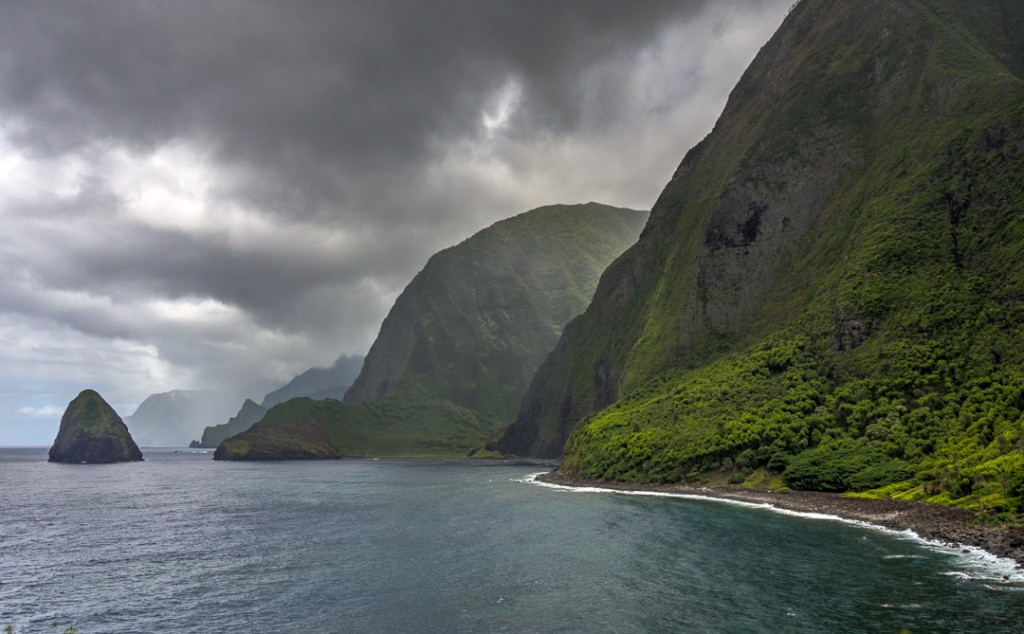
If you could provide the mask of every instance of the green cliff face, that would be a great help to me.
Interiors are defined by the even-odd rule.
[[[593,295],[599,275],[610,262],[635,242],[647,214],[591,203],[586,205],[545,207],[499,222],[462,243],[434,255],[397,299],[365,361],[361,373],[343,400],[350,404],[399,392],[419,391],[439,396],[490,420],[505,422],[514,416],[523,392],[537,367],[556,342],[565,324],[585,309]]]
[[[1015,2],[935,0],[866,1],[802,0],[744,74],[711,135],[690,151],[659,199],[638,243],[607,270],[586,314],[571,323],[534,378],[514,423],[491,439],[490,449],[523,455],[565,456],[564,471],[589,477],[646,481],[723,478],[738,482],[757,472],[805,489],[866,490],[889,484],[892,495],[1006,511],[1017,509],[1024,484],[1024,192],[1024,48],[1018,35],[1024,25],[1024,5]]]
[[[70,403],[62,418],[58,434],[49,452],[49,462],[78,463],[111,463],[143,460],[142,454],[121,418],[98,393],[92,390],[84,390]]]
[[[591,203],[583,205],[544,207],[501,221],[455,246],[435,254],[401,294],[383,324],[358,377],[342,403],[328,399],[317,405],[315,418],[329,429],[325,437],[344,455],[466,455],[514,415],[531,376],[557,340],[565,324],[587,307],[602,271],[637,238],[648,214]],[[274,408],[250,432],[230,439],[221,446],[261,447],[270,426],[288,427],[291,415],[306,421],[309,407],[290,402]],[[250,451],[220,452],[223,458]]]

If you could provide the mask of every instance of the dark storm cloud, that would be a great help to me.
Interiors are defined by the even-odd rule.
[[[241,167],[225,196],[286,217],[324,215],[354,227],[386,225],[392,216],[430,224],[430,209],[415,208],[386,194],[409,180],[429,157],[429,140],[469,134],[478,126],[481,104],[511,78],[521,83],[525,101],[515,121],[522,137],[542,128],[569,130],[579,121],[581,78],[588,67],[645,44],[669,21],[684,19],[700,9],[703,1],[482,2],[474,0],[375,2],[221,2],[36,2],[7,5],[0,21],[0,109],[12,143],[33,156],[61,156],[99,143],[124,146],[142,154],[174,139],[189,139],[211,148],[224,164]],[[312,265],[237,257],[186,236],[114,226],[116,252],[73,243],[48,269],[72,258],[77,262],[45,281],[75,288],[135,282],[155,293],[210,293],[259,312],[259,295],[322,283],[327,276],[359,276],[388,266],[365,252],[339,271],[336,261]],[[121,203],[99,183],[87,183],[73,206],[116,208]]]
[[[77,382],[84,374],[73,359],[103,358],[109,382],[124,384],[124,401],[146,397],[132,392],[247,383],[260,376],[282,378],[340,355],[365,352],[393,298],[431,254],[502,218],[541,204],[594,200],[637,207],[649,206],[687,148],[708,130],[738,74],[777,24],[790,0],[364,1],[33,1],[0,5],[0,225],[0,339],[10,353],[0,376]]]
[[[481,2],[476,0],[409,2],[36,2],[8,5],[0,22],[3,55],[0,67],[0,108],[14,144],[35,155],[62,155],[98,143],[123,145],[143,153],[179,137],[209,146],[225,164],[242,167],[226,196],[287,216],[325,216],[353,225],[378,225],[431,212],[390,200],[386,192],[408,182],[429,155],[429,140],[464,135],[478,127],[480,105],[510,77],[522,83],[525,102],[516,121],[519,135],[529,135],[539,127],[566,131],[578,123],[582,72],[601,61],[646,44],[670,20],[684,19],[699,9],[703,2]],[[168,273],[182,253],[168,248]],[[231,271],[211,261],[210,271]],[[230,276],[228,286],[242,281]]]
[[[601,61],[649,42],[657,30],[698,10],[704,2],[481,2],[476,0],[409,2],[126,2],[20,3],[6,8],[0,29],[4,53],[0,78],[0,108],[17,122],[15,142],[40,153],[61,153],[102,138],[146,149],[178,136],[203,139],[216,145],[225,159],[259,167],[252,194],[289,213],[301,213],[344,194],[344,181],[366,171],[397,170],[422,160],[430,137],[463,134],[468,122],[477,120],[481,101],[511,76],[521,80],[528,103],[520,125],[567,130],[579,120],[580,72]]]

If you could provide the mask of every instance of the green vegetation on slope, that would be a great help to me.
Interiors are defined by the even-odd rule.
[[[662,196],[640,241],[605,275],[587,314],[571,326],[531,386],[517,421],[491,446],[516,453],[534,453],[573,430],[562,469],[571,474],[624,481],[741,480],[755,472],[780,474],[791,487],[862,492],[973,507],[995,515],[1021,511],[1024,418],[1024,86],[1019,76],[1019,47],[998,34],[1024,17],[1020,3],[941,0],[849,3],[803,0],[743,77],[714,132],[689,154]]]
[[[344,403],[333,399],[315,400],[304,398],[292,399],[271,409],[263,419],[250,430],[224,441],[217,451],[217,459],[276,459],[354,457],[464,457],[479,446],[482,440],[493,428],[484,424],[471,411],[430,395],[403,392],[355,404]]]
[[[759,469],[780,473],[792,488],[834,491],[863,491],[888,486],[882,493],[895,497],[966,506],[995,513],[1024,511],[1024,371],[986,373],[973,355],[987,354],[988,341],[964,352],[953,339],[892,346],[866,344],[853,359],[835,350],[827,336],[815,342],[798,335],[759,344],[743,354],[731,355],[698,369],[664,375],[615,405],[582,422],[568,444],[563,471],[583,477],[644,482],[702,481],[724,471],[735,484]],[[1005,322],[978,327],[976,341],[1005,336]],[[1017,349],[1024,342],[1017,331]]]
[[[248,443],[246,451],[218,452],[222,456],[274,457],[272,447],[298,458],[305,440],[292,427],[301,420],[317,420],[318,447],[329,439],[335,453],[347,455],[465,455],[480,446],[499,426],[511,418],[535,369],[557,340],[566,322],[586,308],[604,268],[636,239],[647,213],[590,203],[544,207],[501,221],[455,246],[435,254],[397,299],[343,404],[328,400],[321,404],[272,409],[250,432],[224,442],[225,448]]]
[[[500,425],[512,417],[534,371],[558,339],[565,324],[588,306],[602,270],[636,240],[647,213],[591,203],[584,205],[558,205],[540,208],[499,222],[455,246],[435,254],[396,301],[366,359],[361,373],[343,400],[352,404],[404,390],[436,395]]]

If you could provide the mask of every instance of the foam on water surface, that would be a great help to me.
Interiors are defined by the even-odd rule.
[[[798,511],[782,508],[766,503],[751,502],[704,495],[655,491],[627,490],[588,486],[571,486],[545,482],[537,478],[546,473],[542,471],[530,474],[517,480],[555,490],[580,493],[612,493],[621,495],[655,497],[717,502],[742,507],[765,510],[782,515],[819,520],[840,522],[887,534],[899,538],[912,540],[929,549],[950,557],[955,569],[945,574],[969,581],[998,582],[1001,589],[1024,590],[1024,570],[1012,559],[997,556],[979,547],[958,544],[953,547],[941,542],[924,538],[912,530],[896,530],[861,520],[845,518],[832,514]],[[911,555],[886,555],[882,557],[892,559],[915,557]]]

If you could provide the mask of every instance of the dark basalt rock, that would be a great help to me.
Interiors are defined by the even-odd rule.
[[[63,416],[58,434],[49,452],[49,461],[65,463],[111,463],[143,460],[142,453],[132,438],[123,420],[95,390],[83,390],[69,405]]]

